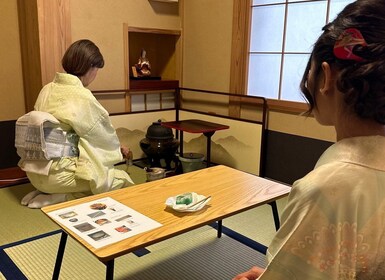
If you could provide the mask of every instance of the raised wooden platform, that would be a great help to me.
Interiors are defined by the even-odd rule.
[[[18,167],[14,167],[10,168],[0,169],[0,188],[5,187],[21,184],[27,183],[30,181],[27,177],[25,172]]]

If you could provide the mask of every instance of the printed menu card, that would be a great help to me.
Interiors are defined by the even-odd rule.
[[[161,226],[161,224],[154,220],[128,207],[109,197],[104,198],[54,211],[47,213],[51,218],[68,228],[95,248],[99,248],[122,240],[138,234]]]

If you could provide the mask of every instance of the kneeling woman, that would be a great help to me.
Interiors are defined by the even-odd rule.
[[[79,40],[72,44],[65,53],[62,60],[62,66],[66,73],[57,73],[53,81],[42,88],[38,97],[33,111],[23,117],[27,120],[28,133],[18,133],[18,123],[16,130],[16,145],[21,159],[18,165],[26,172],[29,179],[36,190],[28,194],[22,199],[21,203],[31,208],[40,208],[44,206],[88,195],[105,192],[118,189],[134,183],[125,171],[113,168],[115,164],[121,162],[128,150],[126,147],[121,147],[119,140],[109,118],[109,114],[86,87],[95,79],[98,69],[104,67],[104,59],[97,46],[89,40]],[[20,139],[24,137],[31,139],[31,133],[40,138],[43,149],[38,155],[27,148],[20,153]],[[53,125],[44,126],[48,122]],[[63,136],[55,139],[55,135]],[[30,141],[23,138],[24,143]],[[24,144],[24,148],[29,146]]]

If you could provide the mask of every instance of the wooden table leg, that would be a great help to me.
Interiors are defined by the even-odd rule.
[[[106,263],[106,280],[113,280],[114,270],[114,259],[111,260]]]
[[[61,266],[64,254],[66,243],[68,235],[65,231],[62,231],[61,237],[59,245],[58,251],[53,274],[52,279],[55,280],[59,279],[60,269],[61,271]]]

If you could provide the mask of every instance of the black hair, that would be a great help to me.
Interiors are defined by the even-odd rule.
[[[312,53],[310,57],[301,81],[300,87],[303,94],[309,104],[308,114],[316,107],[316,101],[315,96],[317,92],[314,88],[309,90],[307,87],[308,77],[312,60],[314,64],[313,72],[315,78],[320,72],[322,62],[327,62],[339,72],[336,81],[337,88],[344,94],[344,99],[347,105],[350,106],[359,117],[364,118],[373,119],[380,123],[385,124],[385,1],[381,0],[358,0],[346,6],[337,16],[333,21],[323,27],[323,32],[314,45]],[[334,46],[338,38],[345,30],[350,28],[354,28],[360,31],[364,38],[367,44],[366,46],[355,46],[352,53],[364,59],[363,61],[345,60],[336,58],[333,53]]]

